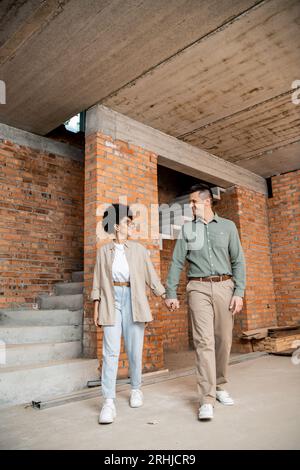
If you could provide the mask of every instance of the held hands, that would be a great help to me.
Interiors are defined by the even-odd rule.
[[[231,310],[233,316],[234,315],[242,310],[243,304],[243,298],[238,296],[233,296],[231,300],[231,301],[229,309]]]
[[[174,311],[180,307],[178,299],[170,299],[166,298],[166,293],[163,293],[162,295],[162,299],[164,300],[167,307],[170,311]]]
[[[174,311],[180,308],[179,300],[177,299],[165,299],[165,303],[167,307],[170,311]]]

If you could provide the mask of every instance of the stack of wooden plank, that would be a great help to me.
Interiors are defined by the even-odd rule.
[[[296,325],[288,326],[284,326],[274,327],[268,328],[268,336],[275,338],[292,335],[299,334],[300,332],[300,324],[294,324]]]
[[[265,351],[271,353],[286,353],[286,355],[291,355],[293,351],[299,347],[300,337],[300,324],[293,324],[295,325],[261,328],[254,330],[243,331],[239,337],[243,340],[247,341],[251,341],[253,351]]]
[[[257,329],[244,331],[242,333],[239,337],[244,340],[250,340],[254,339],[259,340],[257,339],[262,339],[268,336],[268,328],[261,328]]]

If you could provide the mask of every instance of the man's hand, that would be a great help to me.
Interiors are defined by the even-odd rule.
[[[178,299],[165,299],[165,303],[169,310],[174,311],[180,307]]]
[[[242,310],[243,304],[243,298],[238,296],[233,296],[231,300],[230,307],[228,308],[232,311],[232,315],[234,315]]]

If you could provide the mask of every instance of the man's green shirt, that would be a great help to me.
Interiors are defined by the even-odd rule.
[[[179,237],[176,242],[168,275],[166,289],[166,298],[178,298],[176,294],[181,272],[187,259],[189,264],[188,277],[207,277],[207,276],[228,274],[232,275],[235,285],[234,295],[244,297],[246,274],[244,255],[239,236],[235,223],[227,219],[221,217],[214,213],[213,219],[207,224],[199,217],[190,222],[185,223],[182,227]]]

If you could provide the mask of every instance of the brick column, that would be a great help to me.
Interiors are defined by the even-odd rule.
[[[300,321],[300,311],[299,307],[300,299],[300,271],[299,267],[300,253],[300,233],[299,235],[300,226],[299,222],[300,218],[300,170],[272,177],[272,186],[273,196],[268,201],[272,253],[272,257],[278,324],[280,326],[294,324]]]
[[[97,247],[109,240],[104,241],[99,236],[102,217],[102,204],[123,202],[129,205],[133,203],[140,203],[148,208],[148,222],[151,217],[151,233],[143,239],[137,239],[151,251],[151,258],[158,273],[160,269],[158,206],[150,213],[150,204],[158,204],[157,169],[157,155],[136,145],[132,145],[125,141],[113,138],[108,132],[104,134],[103,129],[94,131],[86,134],[85,185],[85,195],[84,254],[85,289],[84,308],[85,315],[84,336],[84,355],[91,357],[98,355],[100,360],[102,351],[102,329],[95,329],[92,322],[93,306],[89,298],[92,282]],[[162,330],[161,309],[164,308],[161,300],[148,291],[151,309],[154,321],[147,326],[145,338],[143,360],[144,372],[161,369],[163,365]],[[127,358],[122,344],[119,366],[119,376],[127,376],[128,370]],[[93,107],[89,112],[92,119]],[[120,199],[126,197],[126,202]]]
[[[235,186],[223,193],[216,207],[216,211],[222,216],[233,220],[237,226],[245,254],[247,270],[247,283],[244,302],[244,307],[242,313],[238,314],[235,319],[235,323],[234,334],[235,338],[233,350],[240,350],[240,346],[236,337],[242,330],[246,330],[275,325],[277,321],[272,268],[269,226],[267,208],[267,197],[264,195],[243,187]]]

